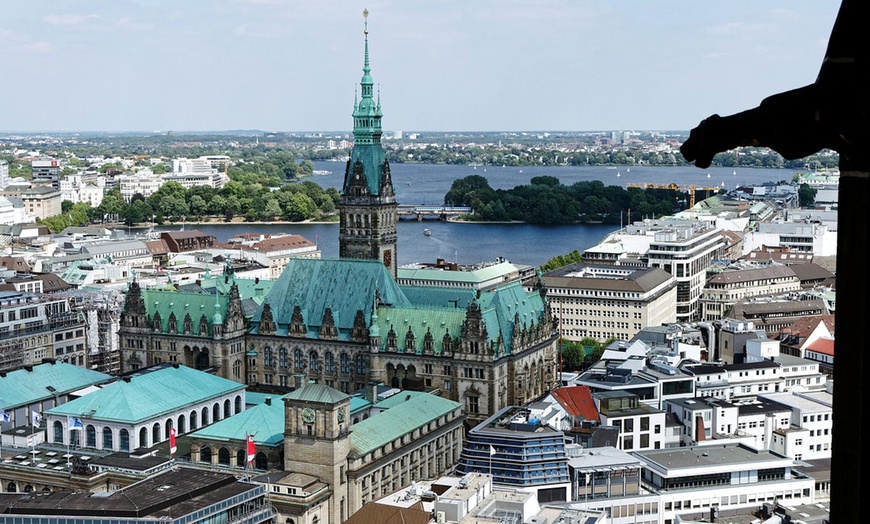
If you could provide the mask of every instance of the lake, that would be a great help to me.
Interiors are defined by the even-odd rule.
[[[722,186],[729,189],[743,185],[782,180],[790,181],[796,171],[777,169],[752,169],[712,168],[702,170],[692,167],[633,167],[575,166],[553,167],[539,166],[525,167],[457,166],[422,164],[391,164],[391,171],[398,202],[404,204],[441,204],[454,179],[476,174],[486,177],[494,189],[508,189],[528,183],[535,176],[555,176],[566,186],[579,181],[601,180],[606,185],[619,185],[623,187],[628,183]],[[526,224],[492,224],[452,223],[436,221],[399,221],[397,228],[399,238],[396,257],[399,265],[417,262],[434,262],[438,257],[468,265],[502,257],[513,263],[539,266],[551,258],[577,250],[581,252],[597,243],[619,226],[611,225],[594,225],[539,226]],[[188,225],[187,229],[195,228],[222,241],[242,233],[295,233],[316,242],[324,258],[338,258],[338,223],[325,224],[212,224]],[[326,187],[341,187],[345,163],[335,162],[315,162],[315,169],[331,171],[329,175],[315,175],[307,179]],[[157,231],[179,229],[175,227],[158,227]],[[425,228],[431,229],[431,237],[423,234]]]

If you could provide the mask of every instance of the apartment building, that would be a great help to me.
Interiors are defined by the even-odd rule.
[[[611,338],[630,341],[642,328],[676,322],[677,290],[677,279],[670,274],[658,268],[640,268],[609,265],[572,264],[544,274],[542,279],[554,316],[559,319],[560,336],[565,339],[577,341],[589,336],[601,341]]]
[[[761,395],[760,398],[781,405],[790,412],[790,424],[773,432],[769,445],[771,449],[797,460],[831,459],[833,408],[833,395],[827,391],[805,392],[797,391]]]
[[[701,319],[708,321],[723,319],[733,305],[744,298],[793,292],[799,291],[801,287],[800,279],[792,268],[787,266],[770,266],[764,268],[725,270],[716,274],[706,282],[703,293],[699,301],[701,312]]]
[[[0,369],[8,369],[40,363],[47,358],[55,358],[59,361],[80,366],[88,366],[86,343],[86,323],[81,313],[72,310],[67,299],[57,296],[15,291],[0,291]]]
[[[609,235],[604,242],[585,251],[583,255],[584,259],[602,263],[626,265],[638,265],[659,268],[673,275],[677,280],[676,318],[679,323],[698,320],[700,316],[699,302],[706,279],[707,270],[713,260],[720,258],[726,246],[721,229],[709,223],[695,220],[665,219],[639,221]]]
[[[666,412],[652,407],[639,401],[636,395],[625,392],[616,391],[597,393],[592,395],[599,413],[599,421],[602,426],[615,426],[619,431],[618,439],[615,445],[618,449],[629,452],[652,449],[661,449],[666,447]]]

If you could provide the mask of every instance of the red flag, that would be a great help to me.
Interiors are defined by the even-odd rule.
[[[255,456],[255,446],[252,435],[247,435],[247,463],[250,464],[254,460]]]
[[[169,432],[170,452],[170,457],[174,456],[177,450],[176,441],[176,433],[174,428],[170,428]]]

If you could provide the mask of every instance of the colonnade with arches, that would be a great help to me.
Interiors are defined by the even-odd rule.
[[[214,399],[186,409],[181,409],[165,417],[156,417],[143,422],[134,424],[103,421],[81,417],[82,429],[70,429],[68,417],[50,415],[48,421],[48,441],[54,444],[76,448],[83,448],[108,451],[129,452],[138,448],[147,448],[169,440],[170,429],[175,428],[176,436],[192,432],[228,417],[242,412],[245,408],[243,395],[238,393],[219,399]]]

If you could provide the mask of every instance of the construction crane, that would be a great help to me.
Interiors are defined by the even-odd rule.
[[[689,193],[690,202],[689,207],[690,211],[694,208],[695,202],[695,191],[708,191],[717,193],[722,188],[718,187],[707,187],[691,185],[679,185],[674,183],[668,184],[636,183],[628,183],[625,187],[633,187],[645,189],[660,189],[676,191],[685,191]]]

